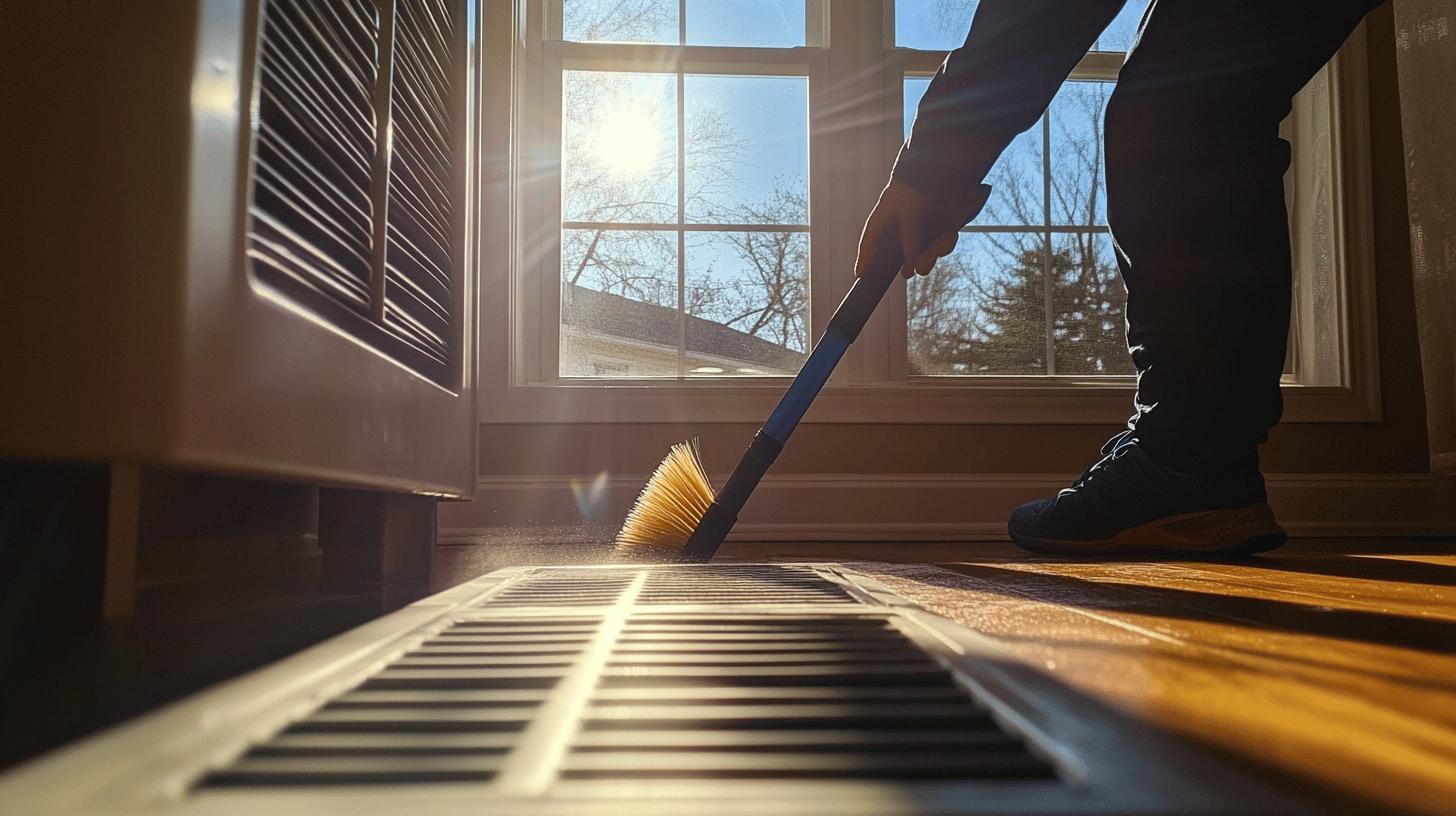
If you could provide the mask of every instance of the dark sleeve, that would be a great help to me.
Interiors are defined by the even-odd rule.
[[[1125,3],[1121,0],[981,0],[964,46],[952,51],[929,85],[919,105],[911,134],[899,152],[891,178],[953,207],[978,185],[1012,139],[1037,121],[1064,80]]]

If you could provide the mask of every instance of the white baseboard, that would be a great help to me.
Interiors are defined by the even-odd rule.
[[[770,475],[760,484],[730,538],[736,540],[846,541],[859,540],[1004,540],[1006,515],[1021,502],[1051,495],[1072,480],[1069,475],[1003,474]],[[1271,502],[1282,524],[1292,535],[1319,537],[1456,535],[1456,481],[1423,474],[1275,474],[1267,477]],[[438,519],[442,536],[463,535],[482,528],[512,526],[560,526],[585,522],[615,524],[647,481],[643,475],[602,477],[482,477],[474,501],[442,503]]]

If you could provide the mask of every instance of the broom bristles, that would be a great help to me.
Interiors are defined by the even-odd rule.
[[[617,549],[645,547],[680,549],[684,547],[714,500],[714,491],[701,461],[697,438],[674,445],[650,478],[627,515],[616,541]]]

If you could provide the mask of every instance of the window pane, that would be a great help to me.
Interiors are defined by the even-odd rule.
[[[1111,239],[1106,232],[1079,234],[1054,234],[1052,262],[1054,287],[1056,370],[1058,374],[1091,375],[1131,374],[1133,368],[1125,340],[1124,309],[1126,294],[1115,259]]]
[[[686,220],[695,223],[750,223],[807,224],[808,112],[808,78],[798,77],[689,76],[684,79],[686,152]]]
[[[586,71],[565,71],[563,78],[562,214],[565,220],[598,222],[675,223],[677,210],[676,77],[668,74],[640,74]]]
[[[985,181],[992,186],[992,194],[976,223],[994,226],[1041,225],[1044,221],[1043,197],[1042,128],[1039,123],[1015,138],[989,172]],[[928,78],[909,77],[904,82],[904,109],[905,133],[908,138],[916,109],[930,82]]]
[[[692,376],[792,375],[798,371],[807,349],[808,234],[800,232],[689,232],[686,237],[687,375]]]
[[[1129,0],[1119,14],[1100,36],[1093,50],[1108,51],[1128,51],[1150,0]]]
[[[1106,224],[1106,189],[1103,165],[1102,121],[1107,99],[1112,92],[1113,82],[1065,82],[1049,106],[1051,154],[1051,223],[1055,226],[1089,226]]]
[[[803,0],[686,0],[686,32],[688,45],[776,47],[789,47],[805,45],[805,12]]]
[[[918,375],[1046,374],[1044,259],[1045,238],[1039,233],[962,233],[955,252],[941,261],[931,275],[912,279],[907,290],[907,328],[910,373]]]
[[[676,232],[572,229],[562,231],[562,283],[559,369],[561,377],[645,377],[676,376],[678,370],[677,243]]]
[[[569,41],[586,42],[633,42],[677,44],[679,40],[679,0],[563,0],[563,38]]]
[[[964,43],[978,0],[895,0],[895,42],[896,46],[925,50],[949,50],[960,46]]]

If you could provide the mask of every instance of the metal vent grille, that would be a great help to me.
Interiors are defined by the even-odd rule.
[[[368,0],[269,0],[263,12],[259,47],[257,135],[254,149],[251,220],[246,249],[257,276],[287,291],[304,291],[355,312],[367,312],[370,302],[372,227],[371,176],[376,147],[375,111],[372,100],[379,70],[377,9]]]
[[[623,780],[689,778],[790,780],[892,778],[941,779],[1054,778],[1052,766],[1030,752],[1023,741],[1004,730],[955,683],[951,675],[882,616],[705,616],[693,618],[636,616],[625,624],[562,772],[564,779]]]
[[[251,750],[229,767],[207,776],[202,786],[212,788],[490,781],[560,679],[569,672],[599,627],[600,618],[550,617],[460,622],[425,641],[358,685]]]
[[[540,569],[521,575],[478,604],[475,617],[461,619],[394,658],[355,686],[205,778],[203,789],[477,782],[519,790],[521,776],[565,783],[694,780],[824,781],[828,780],[1017,781],[1058,784],[1054,768],[995,720],[948,670],[896,625],[897,617],[864,605],[829,576],[809,567],[758,566]],[[572,606],[598,607],[590,615],[559,611]],[[664,604],[695,604],[669,613]]]
[[[414,351],[440,370],[449,365],[454,305],[451,278],[454,237],[453,152],[456,19],[444,0],[398,0],[394,22],[393,61],[394,76],[391,91],[393,153],[390,158],[384,320],[393,332]]]

